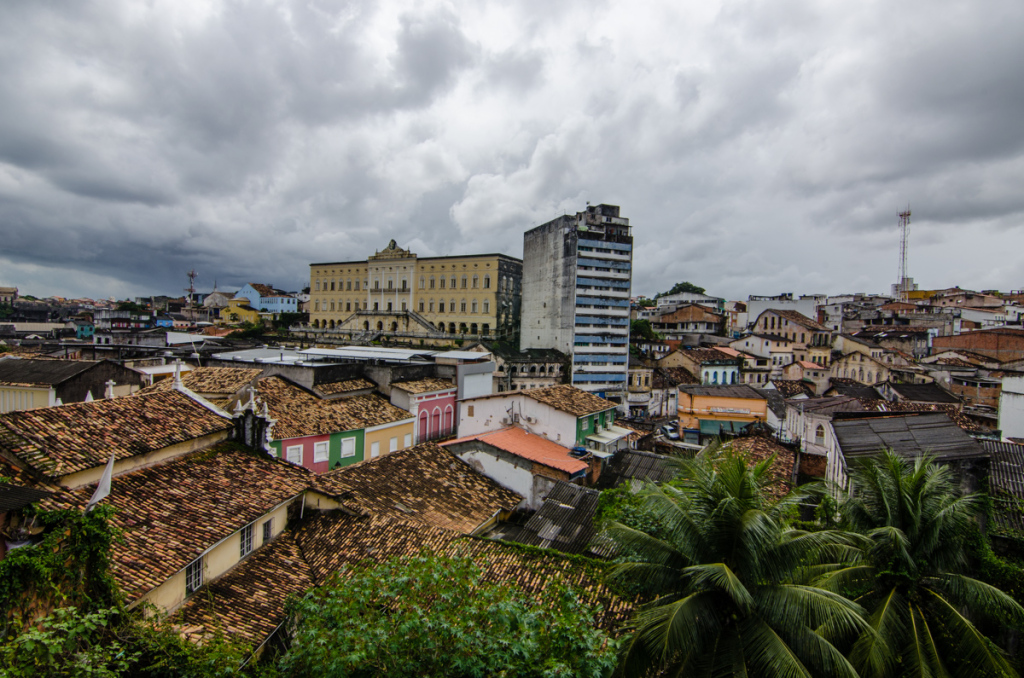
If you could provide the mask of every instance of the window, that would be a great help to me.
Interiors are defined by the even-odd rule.
[[[387,311],[389,312],[393,311],[393,302],[388,302],[387,305]]]
[[[203,582],[204,566],[202,556],[189,564],[186,568],[186,595],[192,594],[202,586]]]
[[[478,312],[478,303],[476,299],[472,300],[471,311],[474,314]]]
[[[450,285],[451,289],[455,289],[456,287],[456,276],[452,275],[450,279]]]
[[[468,279],[466,275],[463,275],[461,279],[461,285],[462,289],[466,289],[467,287],[467,281]]]
[[[318,279],[315,284],[315,289],[316,291],[320,291],[320,282]]]
[[[393,289],[393,280],[389,278],[387,282],[387,289],[389,289],[389,290]]]
[[[491,280],[489,275],[485,275],[483,281],[483,288],[486,289],[490,289],[490,284]]]
[[[379,302],[374,302],[373,310],[375,311],[379,311]]]
[[[489,311],[489,300],[484,300],[483,303],[483,313],[488,315]]]
[[[357,279],[355,282],[354,290],[357,291],[361,290],[360,289],[360,281]]]
[[[419,282],[419,288],[424,290],[425,286],[425,277],[421,275]]]
[[[375,280],[374,283],[374,288],[375,290],[379,290],[380,288],[380,282],[379,280]]]
[[[432,275],[429,279],[429,289],[434,289],[435,287],[435,279]]]
[[[329,457],[329,441],[322,441],[314,444],[314,462],[327,462]]]
[[[349,458],[354,457],[356,453],[355,438],[345,438],[341,440],[341,452],[340,454],[341,458]]]
[[[468,405],[467,408],[467,416],[469,417],[473,417],[474,415],[474,406],[472,405]]]
[[[335,282],[336,281],[332,280],[331,285],[331,291],[334,291],[335,289]]]
[[[296,445],[294,446],[290,446],[286,448],[286,457],[287,461],[300,465],[303,463],[303,445]]]
[[[380,451],[380,442],[373,442],[371,445],[371,455],[370,453],[371,458],[375,458],[379,457]]]
[[[479,287],[479,276],[475,274],[474,275],[472,279],[472,287],[475,289]]]
[[[240,557],[243,557],[253,551],[253,542],[254,524],[250,523],[242,528],[240,532]]]
[[[405,434],[404,439],[404,447],[408,447],[411,446],[412,442],[412,434]]]
[[[438,309],[439,307],[439,313],[444,313],[445,311],[445,302],[441,301],[439,304]]]
[[[394,437],[391,437],[389,443],[389,452],[395,452],[398,448],[398,436]]]
[[[440,281],[440,289],[444,289],[446,286],[446,278],[441,276]]]
[[[418,309],[420,313],[423,313],[425,308],[425,304],[422,300],[421,302],[420,300]]]
[[[351,311],[351,302],[347,302],[346,305],[346,311]]]
[[[466,313],[467,308],[467,304],[465,300],[462,300],[460,304],[460,309],[461,313]]]
[[[273,535],[273,518],[266,520],[262,525],[262,543],[266,544],[272,539]]]

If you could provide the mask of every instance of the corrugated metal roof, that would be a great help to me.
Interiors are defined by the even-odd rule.
[[[989,455],[976,440],[968,435],[944,413],[926,413],[850,419],[836,419],[832,424],[841,451],[846,458],[875,455],[882,449],[890,448],[900,455],[911,458],[930,455],[939,460],[962,459],[987,457]]]
[[[594,519],[600,494],[598,491],[560,481],[555,484],[545,499],[541,507],[525,525],[517,541],[544,548],[549,548],[568,553],[585,553],[595,532]]]

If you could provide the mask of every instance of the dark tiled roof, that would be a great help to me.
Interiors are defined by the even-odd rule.
[[[539,510],[527,521],[520,536],[516,541],[535,546],[554,549],[562,552],[579,554],[585,552],[595,532],[594,519],[600,494],[598,491],[559,481],[550,491]]]
[[[232,421],[215,413],[177,390],[140,396],[130,396],[85,403],[78,403],[0,415],[0,450],[6,450],[42,474],[53,478],[104,465],[112,454],[120,460],[162,449],[172,445],[232,428]]]
[[[834,418],[832,424],[840,449],[846,458],[877,455],[883,448],[889,448],[904,457],[913,458],[930,455],[941,461],[957,459],[968,459],[988,456],[980,444],[966,433],[943,412],[930,413],[898,414],[857,418]],[[854,413],[851,417],[859,416]]]
[[[982,442],[983,447],[991,455],[990,468],[990,490],[995,502],[994,518],[998,528],[1019,532],[1024,531],[1024,514],[1021,510],[1020,500],[1024,500],[1024,445],[1008,442],[1000,442],[987,440]]]
[[[431,378],[426,378],[412,381],[400,382],[393,382],[390,386],[412,394],[420,394],[451,389],[455,388],[455,384],[449,379]]]
[[[830,332],[828,328],[800,313],[796,311],[791,310],[769,309],[778,316],[800,325],[808,329],[815,331]]]
[[[261,297],[270,297],[275,296],[275,290],[270,285],[257,283],[249,283],[250,287],[251,287],[259,293]]]
[[[775,386],[777,391],[786,399],[792,398],[798,395],[804,394],[809,396],[813,396],[813,388],[808,384],[800,380],[771,379],[771,384]]]
[[[0,483],[0,512],[17,510],[48,497],[51,493],[43,490],[4,483]]]
[[[679,354],[699,364],[724,361],[734,363],[740,359],[722,352],[714,348],[691,348],[689,349],[679,349]]]
[[[463,536],[456,532],[380,516],[357,517],[337,511],[313,516],[293,532],[285,533],[219,580],[199,591],[180,611],[175,619],[180,629],[198,639],[208,637],[221,630],[250,647],[256,647],[285,619],[284,604],[287,595],[324,583],[329,576],[346,566],[418,555],[424,550],[443,556],[469,555],[483,569],[483,581],[513,586],[541,600],[547,587],[555,582],[565,582],[580,592],[583,602],[596,608],[598,625],[609,630],[618,629],[632,614],[633,602],[617,597],[600,582],[601,566],[567,559],[553,552],[531,552],[515,546]]]
[[[683,367],[670,367],[668,368],[658,368],[655,372],[655,383],[656,387],[659,379],[663,379],[668,386],[699,384],[700,380],[696,378],[693,374]]]
[[[181,374],[182,385],[197,394],[213,394],[232,395],[237,393],[247,386],[252,385],[263,370],[252,368],[210,367],[198,367]],[[141,394],[173,390],[173,378],[166,378],[158,381],[139,392]]]
[[[347,505],[366,510],[374,514],[389,515],[398,519],[469,533],[492,518],[497,512],[513,510],[523,499],[519,495],[502,487],[434,443],[421,444],[320,475],[316,479],[316,488],[326,494],[341,498]]]
[[[362,378],[353,378],[335,382],[315,384],[314,390],[321,395],[327,396],[364,390],[371,390],[376,388],[376,384],[368,379]]]
[[[768,480],[763,490],[767,496],[776,501],[784,496],[790,491],[795,459],[794,452],[766,438],[756,436],[736,439],[728,444],[727,448],[742,454],[750,466],[768,459],[774,455],[775,459],[768,471]]]
[[[409,412],[390,404],[387,400],[373,394],[335,400],[322,400],[303,389],[278,377],[269,377],[259,380],[257,387],[259,398],[267,404],[271,417],[276,420],[272,434],[278,440],[356,430],[411,419]]]
[[[957,398],[934,383],[920,384],[916,384],[889,382],[889,387],[893,389],[901,398],[915,402],[936,403],[949,403],[954,404],[960,402]]]
[[[115,476],[111,486],[111,494],[103,501],[118,509],[112,523],[123,531],[124,541],[113,546],[113,574],[130,602],[162,583],[219,541],[306,489],[313,475],[302,468],[231,443],[223,443],[208,450],[177,458],[162,464]],[[94,484],[67,493],[58,500],[45,501],[43,506],[82,509],[96,489]]]
[[[730,398],[747,399],[766,400],[765,396],[751,386],[745,385],[696,385],[692,386],[680,386],[680,391],[686,393],[696,396],[708,396]]]
[[[824,455],[818,455],[810,454],[805,452],[800,454],[799,472],[804,475],[816,478],[824,478],[826,474],[827,464],[827,457]]]
[[[664,482],[671,479],[675,474],[670,458],[647,451],[626,449],[617,452],[599,478],[599,487],[614,487],[627,480],[637,480],[655,482]]]
[[[22,358],[8,358],[0,360],[0,383],[4,384],[34,386],[55,386],[99,364],[101,361],[54,360]]]
[[[873,400],[881,398],[880,394],[872,387],[854,380],[842,378],[832,378],[830,382],[830,386],[827,392],[834,392],[840,395],[849,396],[861,399]]]
[[[827,396],[787,401],[787,405],[806,412],[811,412],[819,414],[829,414],[834,412],[863,411],[867,409],[859,399],[849,396]]]
[[[578,417],[608,410],[616,407],[615,403],[567,384],[527,390],[519,392],[537,401]]]

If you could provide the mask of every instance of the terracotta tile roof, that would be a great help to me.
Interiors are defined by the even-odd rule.
[[[250,385],[262,374],[262,370],[255,368],[210,367],[198,367],[182,373],[181,377],[182,385],[197,394],[212,394],[233,395]],[[168,391],[173,390],[173,378],[164,378],[138,392],[142,394]]]
[[[251,287],[259,293],[261,297],[268,297],[275,296],[275,291],[273,287],[269,285],[265,284],[255,283],[249,283],[250,287]]]
[[[113,546],[113,574],[129,601],[134,601],[182,569],[208,548],[308,487],[313,474],[302,468],[231,443],[222,443],[207,450],[174,459],[162,464],[115,476],[110,495],[104,502],[118,509],[112,523],[123,531],[124,542]],[[49,508],[83,508],[95,490],[94,484],[64,494],[61,498],[43,502]]]
[[[808,384],[800,380],[771,379],[771,382],[784,397],[788,399],[798,395],[805,394],[809,396],[813,396],[813,388]]]
[[[211,639],[219,632],[234,641],[255,647],[271,634],[283,620],[286,599],[291,595],[300,594],[316,585],[311,568],[304,558],[292,531],[280,535],[271,543],[259,549],[236,567],[199,590],[172,618],[181,633],[194,642]]]
[[[817,455],[806,453],[800,453],[799,472],[804,475],[816,478],[824,478],[826,474],[827,464],[827,457],[824,455]]]
[[[393,405],[381,397],[373,394],[335,400],[321,400],[304,389],[277,377],[260,379],[257,385],[258,398],[267,404],[271,417],[276,420],[272,433],[277,440],[355,430],[411,419],[409,412]]]
[[[173,618],[180,630],[198,639],[210,637],[219,629],[252,648],[258,646],[285,619],[284,602],[287,596],[324,583],[330,575],[346,566],[383,562],[390,558],[416,556],[425,550],[443,556],[469,555],[484,572],[482,580],[515,586],[542,601],[545,589],[554,582],[565,582],[581,593],[584,602],[596,608],[597,622],[603,629],[618,630],[632,615],[634,602],[616,596],[601,583],[602,564],[568,558],[553,552],[540,552],[498,542],[463,536],[456,532],[380,516],[357,517],[336,511],[312,516],[296,530],[284,534],[217,581],[200,590]]]
[[[802,368],[806,369],[823,370],[827,369],[818,364],[813,362],[807,361],[798,361],[798,363]]]
[[[671,386],[699,384],[700,382],[693,374],[684,368],[680,367],[669,367],[667,368],[660,368],[655,372],[656,378],[660,377],[664,379],[667,384]]]
[[[617,404],[567,384],[563,384],[550,387],[520,391],[523,395],[562,411],[572,414],[578,417],[604,411],[615,408]]]
[[[523,497],[502,487],[434,443],[421,444],[320,475],[315,480],[316,489],[329,495],[341,498],[347,505],[368,511],[374,514],[389,515],[402,520],[470,533],[500,511],[512,511],[521,501]]]
[[[455,384],[451,380],[436,378],[426,378],[418,380],[402,382],[393,382],[390,386],[414,394],[419,394],[445,390],[455,388]]]
[[[828,328],[800,313],[792,310],[769,309],[778,316],[779,316],[813,331],[831,332]]]
[[[730,361],[738,359],[738,355],[731,355],[718,350],[717,348],[691,348],[687,349],[681,349],[677,352],[698,364],[702,364],[708,362],[713,362]]]
[[[368,379],[362,378],[353,378],[334,382],[317,384],[313,387],[317,393],[327,396],[363,390],[371,390],[376,388],[376,384]]]
[[[795,457],[794,452],[766,438],[760,437],[737,438],[729,443],[727,448],[742,453],[750,465],[760,463],[775,454],[775,460],[768,470],[769,482],[763,489],[767,495],[774,500],[780,499],[790,491]]]
[[[53,478],[104,465],[112,454],[120,460],[155,451],[179,443],[232,428],[232,421],[215,413],[177,390],[140,396],[132,396],[10,413],[0,415],[0,450],[5,450],[46,476]]]
[[[586,463],[569,455],[570,450],[541,436],[530,434],[519,427],[511,427],[456,439],[445,443],[443,447],[475,440],[480,441],[519,457],[571,474],[583,472],[589,467]]]

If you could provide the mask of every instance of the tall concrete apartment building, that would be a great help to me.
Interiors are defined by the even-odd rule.
[[[585,212],[562,216],[526,232],[524,237],[523,299],[520,340],[522,349],[541,348],[556,349],[571,356],[572,385],[627,406],[631,279],[633,242],[628,219],[620,217],[619,206],[601,204],[587,207]]]

